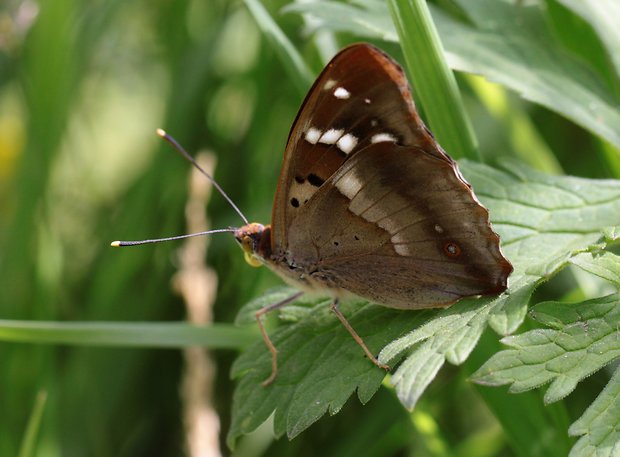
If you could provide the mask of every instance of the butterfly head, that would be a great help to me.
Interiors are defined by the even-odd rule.
[[[234,231],[234,237],[243,250],[245,259],[247,263],[254,267],[260,267],[263,263],[263,259],[267,258],[270,253],[271,239],[270,241],[271,229],[269,225],[265,226],[258,223],[251,223],[239,228]]]

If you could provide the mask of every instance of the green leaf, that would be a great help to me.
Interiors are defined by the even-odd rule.
[[[613,227],[609,227],[604,230],[604,234],[607,242],[613,242],[619,239],[620,239],[620,226],[611,226]]]
[[[609,296],[577,303],[567,304],[556,302],[544,302],[535,306],[532,311],[532,318],[552,328],[531,330],[523,334],[504,338],[502,342],[512,348],[498,353],[489,359],[472,377],[475,382],[487,385],[499,385],[510,384],[510,392],[521,392],[551,383],[544,396],[545,404],[558,401],[573,391],[579,381],[592,374],[620,356],[620,341],[617,337],[617,329],[620,324],[620,295],[615,294]]]
[[[523,97],[560,114],[620,148],[620,113],[616,108],[619,102],[616,93],[604,85],[599,77],[583,62],[569,53],[556,42],[550,30],[542,6],[519,7],[516,2],[498,2],[491,0],[458,1],[475,25],[466,25],[438,13],[435,18],[446,49],[454,58],[447,58],[453,69],[481,75],[518,93]]]
[[[584,270],[600,277],[615,284],[616,286],[620,286],[620,256],[614,254],[609,252],[605,252],[601,253],[584,253],[574,257],[569,261],[573,264],[578,266]]]
[[[469,355],[474,348],[486,326],[489,313],[493,308],[492,303],[497,300],[482,299],[484,300],[466,299],[454,305],[423,326],[392,342],[381,351],[379,359],[382,363],[391,360],[409,349],[414,349],[397,369],[392,377],[391,382],[396,389],[397,394],[403,405],[409,409],[413,409],[422,394],[446,360],[455,365],[461,364]]]
[[[549,328],[532,330],[516,336],[504,338],[502,342],[512,348],[494,354],[472,377],[474,382],[493,386],[510,384],[510,392],[523,392],[551,382],[544,396],[545,404],[558,401],[572,392],[579,382],[620,357],[620,344],[618,338],[618,329],[620,325],[620,293],[577,303],[542,302],[533,308],[531,314],[534,319]],[[618,427],[620,420],[620,403],[618,396],[620,389],[620,371],[616,368],[615,373],[606,387],[582,416],[570,427],[569,432],[572,436],[583,435],[570,452],[571,456],[591,455],[604,456],[617,455],[620,438]],[[598,257],[585,254],[576,257],[582,258],[581,264],[588,266],[587,270],[595,273],[612,271],[617,276],[620,272],[620,264],[615,256],[608,254]],[[596,266],[597,261],[605,266],[601,268]]]
[[[560,3],[569,8],[579,15],[588,22],[597,33],[600,39],[606,47],[608,54],[615,68],[616,74],[620,74],[620,30],[618,27],[618,19],[620,16],[620,3],[615,0],[556,0]]]
[[[580,418],[571,425],[568,432],[572,436],[582,436],[571,450],[570,457],[585,456],[609,457],[618,455],[620,451],[620,370],[616,369],[610,381],[601,393]]]
[[[459,5],[468,18],[468,23],[454,18],[437,9],[430,9],[446,53],[446,59],[452,69],[481,75],[518,93],[528,99],[562,115],[620,148],[620,112],[616,109],[620,102],[616,90],[609,88],[595,70],[563,48],[553,36],[543,5],[520,6],[519,2],[500,2],[496,0],[458,0]],[[369,2],[358,2],[361,6],[351,5],[328,10],[329,1],[295,5],[295,11],[314,14],[326,28],[351,31],[360,36],[396,41],[394,25],[389,21],[389,11],[385,5],[372,3],[372,10],[368,9]]]
[[[298,292],[297,290],[289,287],[279,287],[267,291],[266,293],[243,306],[236,315],[235,324],[239,325],[256,323],[256,319],[255,315],[257,311],[269,305],[283,301]],[[300,303],[301,300],[296,300],[295,303]],[[288,308],[294,305],[289,305]]]
[[[240,379],[234,395],[232,425],[227,438],[231,448],[238,437],[255,429],[275,411],[274,432],[279,437],[285,433],[292,439],[327,412],[334,414],[338,412],[350,396],[355,392],[362,403],[366,403],[379,388],[386,373],[368,361],[361,350],[328,307],[329,300],[317,299],[303,320],[291,325],[281,327],[269,336],[278,350],[278,375],[274,383],[267,387],[261,387],[260,383],[269,376],[271,368],[271,357],[262,341],[252,347],[237,359],[232,369],[232,376]],[[390,310],[358,300],[341,303],[341,310],[371,350],[377,351],[396,335],[400,335],[429,318],[434,312],[409,313],[402,311]],[[252,302],[246,306],[254,308],[257,302]]]
[[[380,360],[395,366],[401,358],[406,357],[391,377],[399,398],[406,407],[412,408],[445,361],[459,365],[468,357],[488,324],[501,334],[508,334],[516,330],[526,315],[528,301],[535,287],[566,266],[572,256],[603,246],[620,212],[620,181],[548,176],[511,161],[504,163],[504,171],[468,161],[460,161],[461,171],[475,189],[483,204],[489,208],[494,227],[500,233],[504,252],[516,268],[509,280],[509,290],[498,297],[464,300],[444,310],[396,311],[359,301],[343,305],[343,313],[373,351],[381,349]],[[240,378],[233,407],[233,423],[228,439],[231,445],[237,437],[254,429],[275,412],[275,434],[295,436],[326,412],[335,413],[356,389],[360,400],[367,401],[379,386],[385,374],[364,357],[360,348],[330,312],[326,302],[315,301],[312,307],[296,313],[270,335],[279,352],[279,373],[274,383],[265,389],[259,383],[268,377],[270,370],[270,356],[263,343],[259,341],[238,359],[233,369],[233,376]],[[247,322],[258,307],[285,296],[279,291],[266,300],[252,303],[241,312]]]
[[[315,24],[315,28],[320,27],[332,30],[344,31],[361,37],[376,38],[388,41],[398,42],[398,35],[390,16],[387,5],[383,2],[358,0],[349,4],[327,1],[318,1],[303,3],[299,2],[290,4],[283,8],[283,11],[288,13],[309,14],[315,16],[318,20]]]

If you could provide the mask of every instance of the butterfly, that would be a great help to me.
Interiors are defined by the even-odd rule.
[[[417,113],[404,72],[398,64],[378,48],[362,43],[346,47],[330,61],[314,83],[300,109],[290,131],[273,206],[271,226],[252,223],[235,230],[234,235],[251,265],[265,265],[302,292],[257,312],[257,317],[264,339],[272,354],[272,374],[263,384],[270,384],[277,374],[277,351],[261,324],[261,316],[292,301],[305,292],[318,293],[333,297],[331,308],[372,362],[384,369],[338,308],[339,301],[349,296],[357,296],[390,308],[415,309],[449,306],[463,297],[499,294],[505,290],[512,267],[500,250],[498,235],[491,228],[487,209],[481,205],[453,159],[438,144]]]
[[[361,43],[344,48],[325,67],[306,96],[289,134],[273,206],[271,225],[250,223],[220,187],[173,138],[162,131],[157,131],[209,179],[245,222],[241,228],[212,230],[204,233],[232,231],[250,265],[268,267],[301,291],[256,312],[256,318],[265,343],[271,353],[273,370],[262,386],[268,386],[277,377],[277,351],[262,323],[263,314],[291,303],[306,292],[332,297],[331,309],[374,364],[385,369],[390,369],[379,362],[339,309],[339,302],[352,295],[390,308],[417,309],[449,306],[463,297],[498,294],[506,290],[512,267],[500,250],[499,237],[490,226],[488,210],[478,201],[470,185],[461,174],[455,161],[442,149],[417,113],[404,72],[398,64],[382,51],[369,44]],[[134,242],[113,242],[112,246],[124,246],[183,238],[192,235]]]

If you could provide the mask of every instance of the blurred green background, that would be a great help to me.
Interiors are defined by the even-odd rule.
[[[291,78],[242,2],[225,0],[141,1],[91,1],[59,0],[52,2],[3,0],[0,9],[0,319],[60,321],[160,322],[185,320],[188,309],[172,283],[176,272],[184,266],[178,242],[117,250],[108,247],[114,239],[142,239],[188,233],[188,179],[191,167],[154,134],[162,126],[194,154],[203,151],[216,162],[215,177],[251,220],[268,222],[287,133],[304,96],[305,84]],[[184,420],[194,398],[212,405],[219,419],[220,438],[228,429],[233,383],[227,375],[236,350],[213,350],[213,387],[188,398],[183,384],[195,363],[179,349],[109,348],[0,343],[0,457],[17,455],[26,440],[39,392],[46,392],[34,456],[188,455],[189,425]],[[508,440],[464,372],[444,369],[413,415],[404,411],[391,391],[384,389],[364,408],[352,400],[339,415],[322,420],[296,440],[272,442],[268,427],[240,442],[236,455],[474,455],[513,455]],[[613,177],[616,151],[558,115],[526,102],[481,78],[459,76],[459,83],[486,162],[513,155],[545,171],[591,177]],[[248,268],[230,236],[223,234],[209,239],[208,262],[218,276],[213,313],[215,322],[230,323],[241,305],[279,281],[267,271]],[[322,56],[358,38],[351,34],[307,36],[304,21],[298,14],[280,14],[285,1],[266,1],[265,6],[316,73],[323,66]],[[240,219],[216,193],[204,210],[213,229],[240,225]],[[594,376],[575,401],[580,411],[605,382]],[[559,9],[557,32],[576,18]],[[400,60],[396,44],[379,44]],[[472,370],[485,359],[472,357]],[[452,3],[437,1],[449,12]],[[212,445],[229,454],[223,443]],[[561,279],[548,288],[562,288]]]

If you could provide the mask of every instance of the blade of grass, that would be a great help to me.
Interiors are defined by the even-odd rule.
[[[42,390],[37,394],[34,406],[32,410],[20,448],[18,456],[21,457],[31,457],[36,455],[35,448],[37,436],[39,432],[47,398],[47,392]]]
[[[169,348],[195,346],[207,346],[211,348],[240,349],[245,347],[256,340],[257,333],[251,329],[222,324],[200,326],[177,322],[165,323],[71,322],[54,322],[7,320],[0,320],[0,341],[20,342],[25,343],[139,347]]]
[[[477,161],[481,160],[473,130],[462,101],[455,78],[445,61],[443,48],[425,0],[411,0],[407,1],[389,0],[388,4],[399,38],[404,55],[408,73],[412,80],[416,91],[416,96],[421,102],[430,126],[438,140],[451,155],[456,158],[466,157]]]
[[[620,74],[620,31],[617,25],[617,20],[620,13],[620,4],[614,0],[589,0],[585,1],[567,0],[558,0],[558,2],[571,10],[580,16],[589,23],[598,35],[608,52],[608,56],[616,70],[616,74]],[[616,91],[620,90],[620,87],[615,86]],[[619,81],[616,79],[616,86]]]
[[[537,129],[533,121],[518,104],[510,104],[508,91],[504,87],[492,83],[481,77],[470,74],[465,76],[471,88],[488,111],[505,125],[505,129],[510,137],[512,147],[517,156],[536,169],[545,171],[551,174],[562,174],[562,169],[561,165]]]
[[[259,27],[278,55],[290,77],[294,82],[303,97],[314,79],[313,73],[305,63],[301,56],[293,45],[269,14],[262,4],[257,0],[244,0],[247,7],[252,15],[255,19]]]

